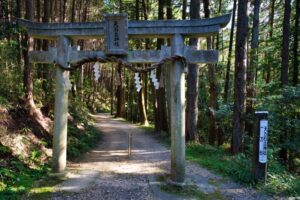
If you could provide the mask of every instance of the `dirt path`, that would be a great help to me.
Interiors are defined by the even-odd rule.
[[[52,195],[51,199],[127,199],[183,199],[182,197],[178,197],[161,192],[156,184],[156,177],[162,174],[169,173],[170,159],[170,151],[149,134],[144,134],[142,130],[133,125],[117,119],[113,119],[107,114],[94,115],[97,121],[97,126],[103,134],[102,141],[95,149],[88,153],[78,162],[67,165],[71,172],[68,180],[64,182],[57,187],[57,192]],[[193,164],[187,162],[187,179],[195,183],[204,192],[209,193],[219,191],[225,199],[269,199],[268,197],[258,194],[252,189],[241,187],[240,185],[226,181],[221,177],[213,174],[208,171]],[[133,133],[133,147],[131,159],[128,158],[128,133]]]

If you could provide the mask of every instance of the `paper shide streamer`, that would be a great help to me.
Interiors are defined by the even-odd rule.
[[[157,79],[154,71],[155,70],[151,70],[150,75],[150,77],[156,90],[160,89],[159,88],[160,84]]]
[[[98,81],[100,77],[100,70],[99,72],[100,63],[98,62],[96,62],[93,67],[94,73],[95,81]]]
[[[135,73],[135,78],[134,76],[136,86],[137,92],[141,92],[140,91],[142,87],[140,78],[139,73]]]
[[[71,90],[72,86],[72,85],[69,78],[69,74],[70,73],[64,72],[62,78],[62,83],[65,88],[69,90]]]

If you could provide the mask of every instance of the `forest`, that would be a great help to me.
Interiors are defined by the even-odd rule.
[[[32,183],[48,175],[51,156],[54,117],[55,87],[55,64],[31,64],[28,53],[31,50],[42,51],[58,45],[55,40],[44,40],[30,38],[25,29],[18,25],[18,18],[45,23],[91,22],[103,21],[106,13],[126,13],[129,20],[186,20],[211,18],[231,13],[232,17],[230,23],[216,35],[204,38],[186,38],[184,43],[204,50],[215,49],[219,51],[219,60],[217,64],[188,64],[186,75],[186,113],[185,134],[187,159],[193,160],[200,165],[271,195],[288,196],[300,196],[300,128],[299,35],[300,0],[109,0],[0,0],[0,7],[0,199],[17,198],[29,192]],[[89,63],[78,67],[78,69],[70,72],[69,112],[68,119],[68,145],[67,149],[68,161],[73,159],[95,147],[97,140],[101,140],[90,114],[106,112],[147,129],[167,143],[170,139],[170,84],[168,80],[167,66],[157,68],[154,75],[159,81],[159,88],[152,84],[151,73],[140,74],[142,88],[137,91],[133,72],[115,63],[98,63],[99,71],[95,72],[95,63]],[[262,183],[254,180],[251,172],[255,126],[255,111],[268,111],[268,168],[266,182]],[[128,45],[130,50],[160,49],[162,45],[170,46],[170,39],[160,38],[147,38],[139,39],[129,38]],[[104,39],[71,40],[72,45],[81,50],[104,50]],[[150,64],[136,64],[136,68],[147,68]]]

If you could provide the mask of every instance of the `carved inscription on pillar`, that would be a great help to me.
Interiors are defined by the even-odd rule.
[[[125,55],[127,54],[128,46],[128,28],[127,15],[125,14],[107,14],[109,15],[105,15],[105,35],[106,51],[105,49],[106,54],[115,55]]]

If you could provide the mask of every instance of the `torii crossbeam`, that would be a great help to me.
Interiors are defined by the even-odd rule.
[[[230,14],[218,17],[207,19],[183,20],[127,21],[127,15],[123,14],[118,14],[114,15],[107,15],[104,22],[64,23],[36,23],[20,19],[18,21],[19,25],[27,29],[29,36],[39,39],[59,40],[56,48],[51,48],[47,51],[30,51],[30,61],[33,63],[58,63],[62,68],[57,67],[56,72],[56,82],[54,123],[52,168],[54,172],[63,172],[66,167],[67,133],[68,93],[68,89],[65,87],[64,80],[69,77],[69,71],[63,68],[68,68],[69,64],[75,64],[86,58],[94,57],[105,58],[113,55],[119,58],[124,62],[129,63],[156,63],[164,58],[172,56],[183,56],[188,63],[216,63],[218,60],[218,51],[214,50],[198,50],[194,47],[190,47],[184,46],[184,37],[195,38],[215,35],[223,28],[227,25],[231,17]],[[181,184],[185,179],[185,83],[184,68],[181,61],[177,60],[167,69],[170,76],[170,89],[171,97],[170,101],[171,119],[171,178],[173,182]],[[128,51],[128,38],[171,38],[171,47],[164,47],[160,50]],[[106,51],[79,51],[75,48],[71,47],[71,39],[103,38],[104,36],[106,43]]]

